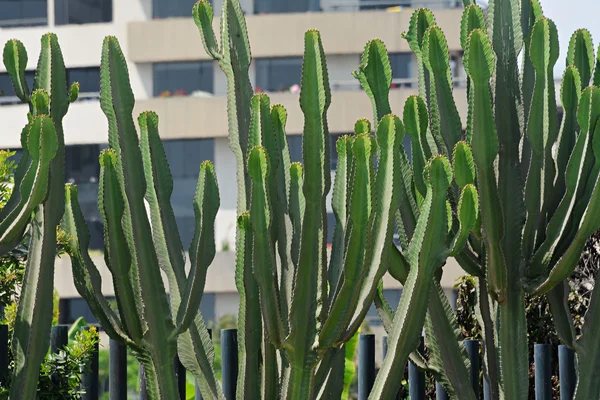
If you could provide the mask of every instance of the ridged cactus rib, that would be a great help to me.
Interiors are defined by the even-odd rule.
[[[67,183],[65,187],[65,196],[66,208],[61,227],[67,234],[67,241],[68,251],[71,258],[75,286],[78,291],[87,302],[94,315],[102,325],[103,329],[114,339],[130,345],[134,345],[127,333],[121,325],[121,321],[102,294],[101,285],[101,275],[91,259],[88,252],[90,237],[78,200],[78,192],[76,186]]]
[[[296,162],[291,164],[290,169],[290,197],[289,204],[290,214],[293,232],[292,239],[292,261],[295,266],[298,265],[300,250],[300,242],[302,227],[302,223],[304,219],[305,208],[306,206],[304,196],[302,189],[304,181],[304,170],[301,163]]]
[[[595,67],[592,81],[594,86],[600,86],[600,45],[597,52],[596,53]]]
[[[567,66],[575,66],[580,74],[582,86],[587,87],[590,83],[594,69],[595,63],[594,49],[591,35],[589,31],[585,29],[579,29],[574,32],[570,39],[567,55]]]
[[[485,233],[485,237],[487,256],[487,274],[491,292],[502,301],[506,295],[507,277],[507,268],[501,243],[504,233],[502,217],[503,213],[498,190],[494,168],[494,163],[498,153],[498,140],[494,124],[493,114],[488,82],[493,72],[494,60],[493,54],[485,32],[481,30],[474,30],[469,37],[468,49],[465,55],[465,67],[471,79],[473,90],[473,135],[472,140],[473,154],[477,170],[481,203],[482,226]]]
[[[577,194],[581,192],[586,179],[589,173],[589,167],[594,160],[594,156],[591,146],[594,123],[581,124],[584,128],[577,138],[575,146],[567,164],[565,173],[566,191],[554,215],[550,220],[546,229],[546,237],[531,261],[528,274],[533,277],[541,275],[548,271],[560,240],[567,234],[571,215],[578,199]],[[597,120],[600,116],[600,102],[600,89],[590,87],[583,92],[579,108],[579,117],[582,122],[591,118]]]
[[[593,373],[594,368],[600,368],[600,357],[597,356],[600,352],[600,335],[597,334],[598,318],[600,314],[600,285],[595,285],[591,298],[589,307],[585,315],[585,321],[582,330],[582,335],[577,344],[580,349],[577,353],[579,369],[578,374],[577,385],[574,397],[575,400],[582,400],[596,398],[600,397],[600,381],[597,374]]]
[[[346,248],[346,239],[348,235],[350,223],[348,206],[350,197],[350,186],[352,178],[353,163],[352,146],[354,139],[352,136],[344,135],[337,140],[336,144],[337,160],[337,164],[332,197],[332,207],[336,223],[334,228],[331,255],[328,272],[328,279],[330,283],[330,300],[338,291],[342,277],[344,256]],[[370,133],[370,124],[366,123],[364,127],[369,126]]]
[[[392,71],[385,45],[380,39],[375,39],[368,42],[364,49],[358,70],[353,72],[353,76],[358,79],[366,93],[369,97],[373,106],[374,123],[378,123],[384,115],[390,114],[391,110],[388,97],[392,79]]]
[[[272,221],[271,200],[269,196],[269,189],[271,177],[270,162],[265,148],[257,146],[249,150],[248,170],[252,180],[250,220],[254,235],[253,250],[254,257],[253,262],[254,273],[259,287],[260,299],[265,329],[269,340],[276,348],[280,348],[285,335],[281,315],[280,300],[275,257],[275,251],[270,233]]]
[[[27,66],[28,58],[27,52],[23,44],[19,40],[13,39],[8,41],[5,45],[3,53],[3,60],[7,71],[11,78],[11,80],[17,96],[23,103],[28,103],[30,92],[27,81],[25,77],[25,71]]]
[[[428,113],[426,107],[425,101],[421,98],[417,96],[410,96],[404,104],[403,119],[406,130],[411,139],[412,167],[413,171],[416,171],[414,178],[415,187],[422,198],[426,195],[426,186],[422,172],[426,164],[426,160],[430,158],[432,154],[426,139],[426,135],[428,127]]]
[[[285,344],[295,349],[290,361],[292,369],[286,395],[291,399],[304,399],[312,396],[313,385],[311,371],[316,360],[312,345],[317,332],[317,321],[323,322],[325,312],[327,308],[326,241],[326,211],[325,200],[330,186],[329,159],[329,137],[326,115],[331,99],[324,53],[319,33],[313,30],[305,33],[305,53],[302,74],[302,87],[300,95],[300,105],[304,115],[303,155],[305,177],[303,187],[305,203],[305,212],[302,227],[299,259],[290,314],[290,332]]]
[[[580,75],[576,67],[568,66],[565,71],[562,78],[560,98],[563,110],[563,116],[557,140],[557,147],[554,154],[555,164],[555,168],[557,172],[556,181],[553,188],[553,201],[548,209],[549,219],[553,216],[558,206],[566,191],[566,171],[568,162],[576,142],[577,133],[579,133],[579,127],[577,123],[577,107],[581,96],[582,88]]]
[[[454,239],[452,245],[452,254],[455,255],[462,251],[466,244],[470,233],[476,223],[478,216],[478,210],[479,206],[477,190],[473,184],[469,184],[464,186],[461,192],[457,209],[457,215],[459,223],[459,230]]]
[[[544,239],[544,230],[546,217],[545,212],[550,203],[555,173],[552,155],[552,145],[556,139],[558,118],[556,112],[553,69],[558,57],[558,40],[556,28],[552,21],[542,17],[535,24],[532,32],[530,53],[533,67],[535,71],[535,82],[527,129],[527,139],[531,149],[531,156],[525,190],[525,202],[527,213],[527,217],[523,233],[522,253],[526,260],[530,257]]]
[[[445,245],[448,219],[446,205],[446,196],[452,177],[451,167],[447,159],[438,155],[432,159],[428,165],[428,191],[423,203],[419,219],[411,245],[408,260],[411,265],[410,271],[394,318],[388,350],[388,355],[384,360],[375,382],[369,398],[373,399],[392,398],[397,392],[401,383],[397,378],[402,375],[406,361],[409,355],[418,345],[418,339],[423,327],[433,276],[435,272],[442,264],[448,254],[448,249]],[[421,251],[413,250],[418,247]]]
[[[104,224],[105,260],[107,265],[111,272],[118,306],[124,329],[132,342],[140,344],[144,333],[147,328],[137,309],[136,295],[131,283],[132,260],[121,223],[125,209],[125,205],[115,169],[117,162],[115,150],[107,149],[100,156],[100,178],[98,202],[100,211]],[[85,263],[81,266],[90,270],[86,273],[93,275],[92,266]],[[87,254],[87,248],[83,248],[82,254]],[[86,228],[80,225],[79,229],[82,230]],[[100,301],[92,298],[91,301]]]
[[[523,108],[524,126],[527,126],[530,112],[531,101],[533,96],[535,81],[535,74],[530,55],[531,45],[531,38],[534,26],[537,20],[543,17],[543,11],[538,0],[525,0],[521,2],[521,25],[523,33],[523,40],[524,44],[523,49],[522,84]],[[529,161],[531,150],[526,139],[522,146],[522,159],[521,159],[523,175],[523,180],[525,180],[528,170]]]
[[[341,341],[348,341],[358,330],[372,304],[378,284],[385,274],[391,256],[394,225],[394,210],[397,204],[398,192],[397,182],[400,174],[398,160],[399,151],[401,140],[405,135],[404,127],[399,118],[390,115],[383,118],[377,129],[377,144],[378,166],[374,183],[375,194],[372,223],[367,245],[369,250],[367,254],[366,269],[361,280],[356,299],[352,302],[353,316],[347,329]]]
[[[435,90],[432,90],[430,102],[430,109],[432,116],[432,130],[439,131],[444,141],[447,152],[446,154],[450,154],[456,143],[461,139],[462,133],[462,124],[454,100],[452,92],[452,81],[450,68],[448,47],[445,36],[440,28],[436,26],[431,26],[424,34],[422,50],[424,63],[430,73]]]
[[[20,242],[31,215],[35,208],[45,200],[48,192],[50,164],[56,154],[58,145],[57,137],[52,120],[46,116],[35,117],[23,133],[26,137],[26,146],[25,150],[31,159],[27,171],[19,183],[17,188],[19,195],[14,197],[19,199],[18,203],[4,208],[0,214],[0,249],[2,253],[13,248]]]
[[[368,263],[369,251],[367,250],[372,243],[370,230],[374,211],[374,199],[373,166],[374,144],[369,134],[356,136],[352,146],[354,167],[353,184],[353,190],[350,196],[350,218],[352,222],[346,253],[344,259],[343,282],[331,305],[328,318],[319,333],[318,346],[322,349],[334,346],[347,328],[358,301],[358,289],[370,267]]]
[[[272,196],[275,202],[273,206],[274,212],[278,217],[272,227],[277,246],[277,250],[281,264],[280,289],[280,302],[282,310],[282,317],[284,321],[288,321],[295,271],[295,265],[292,260],[291,251],[293,232],[289,208],[290,187],[291,183],[290,171],[291,159],[286,135],[287,111],[281,104],[271,106],[271,119],[273,124],[274,140],[276,144],[278,159],[277,166],[274,170],[271,186]]]

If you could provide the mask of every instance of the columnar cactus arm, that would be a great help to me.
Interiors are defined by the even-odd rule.
[[[30,93],[25,76],[25,72],[28,60],[28,56],[24,45],[19,40],[13,39],[7,42],[4,48],[3,55],[3,60],[8,73],[10,75],[16,95],[23,102],[28,104]]]
[[[88,249],[90,236],[77,198],[77,189],[74,185],[66,184],[65,189],[66,209],[61,225],[62,229],[67,233],[67,251],[71,259],[73,271],[74,282],[79,294],[85,299],[93,313],[110,337],[123,343],[135,346],[135,344],[123,328],[121,322],[108,303],[102,293],[101,286],[101,277],[99,272],[89,256]]]
[[[289,202],[290,214],[293,232],[292,239],[292,261],[295,266],[298,265],[300,250],[300,242],[302,226],[302,221],[304,220],[305,208],[306,207],[304,195],[302,191],[304,179],[304,170],[301,163],[296,162],[291,164],[290,169],[290,198]]]
[[[179,358],[183,365],[198,378],[201,391],[204,397],[214,399],[223,398],[220,385],[214,374],[213,363],[214,352],[212,342],[202,317],[197,311],[199,306],[181,299],[186,296],[187,279],[201,285],[206,269],[214,257],[214,241],[212,236],[215,207],[215,200],[218,204],[218,190],[211,166],[203,164],[194,202],[197,224],[190,251],[192,271],[196,271],[195,275],[189,275],[199,279],[191,280],[185,276],[183,246],[181,242],[170,200],[173,188],[169,167],[158,131],[158,116],[151,112],[143,112],[138,119],[140,130],[140,143],[147,187],[145,198],[148,204],[152,227],[153,240],[160,266],[167,276],[170,290],[170,304],[177,321],[176,328],[179,332],[189,321],[183,321],[183,310],[189,310],[188,316],[193,322],[186,331],[180,333],[177,338]],[[198,247],[209,246],[213,251],[198,251]],[[200,210],[203,205],[209,205],[210,210],[206,213]],[[201,296],[197,296],[192,302],[201,302]],[[191,256],[194,252],[200,256]],[[210,200],[201,201],[205,197]]]
[[[41,50],[33,89],[43,89],[50,95],[50,116],[53,122],[57,140],[56,155],[51,161],[47,196],[44,202],[37,208],[31,234],[30,250],[23,283],[12,342],[15,366],[11,389],[10,398],[15,400],[34,398],[39,374],[39,366],[45,355],[49,344],[48,332],[52,318],[52,304],[54,273],[54,264],[56,249],[56,229],[64,212],[64,140],[62,120],[68,109],[69,103],[67,94],[66,71],[57,37],[53,34],[45,34],[41,40]]]
[[[594,156],[591,144],[593,132],[596,125],[593,121],[597,121],[600,116],[600,89],[593,87],[589,87],[582,93],[578,111],[578,118],[581,130],[569,159],[564,176],[566,191],[558,207],[549,222],[546,229],[546,237],[531,261],[529,275],[533,277],[542,275],[547,272],[560,241],[566,239],[569,233],[568,228],[573,222],[572,215],[578,196],[582,191],[590,171]]]
[[[344,256],[346,249],[346,244],[350,222],[348,216],[348,208],[353,167],[352,144],[355,137],[344,135],[337,140],[336,145],[337,154],[338,158],[333,188],[332,201],[332,207],[336,222],[334,229],[330,262],[328,272],[328,279],[330,283],[330,300],[337,293],[339,285],[341,284]],[[366,119],[364,124],[369,126],[368,132],[370,132],[370,124]]]
[[[405,134],[404,127],[399,118],[390,115],[383,118],[377,128],[378,169],[375,178],[375,196],[372,227],[369,235],[371,240],[367,243],[370,248],[366,262],[366,270],[360,284],[357,298],[352,302],[353,315],[341,341],[347,341],[357,332],[373,301],[379,281],[383,278],[390,261],[393,244],[392,239],[394,228],[394,210],[397,204],[398,190],[397,184],[400,172],[398,161],[399,149]]]
[[[240,302],[238,316],[238,331],[242,333],[238,338],[238,349],[239,353],[237,391],[237,398],[243,399],[250,395],[250,398],[261,398],[261,385],[260,374],[256,373],[262,369],[260,363],[262,334],[262,321],[258,287],[252,269],[252,260],[253,238],[249,212],[244,212],[238,216],[237,225],[238,223],[236,246],[242,246],[246,250],[236,252],[236,286],[240,295]]]
[[[366,93],[372,102],[374,123],[376,124],[380,121],[382,117],[391,113],[391,108],[389,102],[389,92],[392,80],[392,71],[385,45],[380,39],[375,39],[368,42],[365,47],[358,70],[353,72],[353,76],[358,79]]]
[[[481,200],[481,216],[487,253],[487,273],[491,291],[498,299],[504,299],[506,291],[507,279],[506,263],[501,245],[501,241],[504,235],[501,206],[494,168],[494,162],[498,153],[498,140],[495,129],[488,83],[494,66],[493,54],[486,35],[482,30],[474,30],[469,37],[468,49],[465,55],[465,67],[471,79],[473,90],[471,101],[473,102],[473,135],[472,140],[473,154],[477,170]]]
[[[313,342],[316,335],[317,319],[322,321],[324,312],[327,308],[326,249],[326,209],[325,202],[330,184],[329,159],[329,138],[326,115],[331,99],[325,58],[320,36],[317,31],[311,30],[305,33],[305,52],[303,65],[300,103],[304,116],[303,156],[305,172],[303,190],[305,201],[305,212],[302,226],[299,261],[296,274],[296,280],[290,313],[290,333],[285,342],[295,350],[290,356],[291,374],[286,392],[289,399],[306,399],[312,396],[312,384],[310,374],[311,366],[315,361],[315,356],[312,350]]]
[[[45,115],[35,118],[22,132],[22,141],[26,146],[24,150],[32,161],[23,160],[24,166],[28,166],[24,175],[16,185],[15,189],[18,193],[13,196],[19,201],[7,205],[0,214],[0,248],[2,252],[13,248],[21,241],[25,229],[35,208],[45,200],[48,192],[50,164],[57,152],[57,136],[51,119]]]
[[[446,158],[438,156],[431,160],[428,167],[429,183],[428,193],[422,205],[418,223],[409,250],[408,260],[412,265],[409,273],[393,324],[388,349],[388,355],[384,360],[370,395],[371,399],[392,398],[400,387],[398,376],[402,376],[405,362],[409,355],[418,346],[418,340],[424,324],[426,311],[430,298],[429,294],[435,271],[441,266],[448,253],[446,245],[446,236],[448,220],[446,201],[447,192],[451,182],[452,174],[450,164]]]
[[[424,63],[430,73],[435,89],[432,93],[435,93],[435,98],[431,98],[430,105],[433,120],[432,126],[439,127],[440,133],[444,141],[446,149],[450,152],[461,138],[462,134],[462,125],[452,93],[452,82],[447,42],[443,32],[438,26],[430,26],[424,34],[422,49]]]
[[[585,29],[579,29],[574,32],[570,39],[567,55],[567,66],[575,66],[579,72],[582,86],[587,87],[590,83],[594,69],[595,60],[593,43],[591,35],[589,31]]]
[[[109,149],[102,152],[99,159],[101,168],[98,200],[100,213],[104,221],[105,257],[106,263],[112,274],[116,297],[124,329],[133,342],[140,346],[142,339],[143,333],[147,328],[138,312],[137,305],[141,301],[136,277],[130,275],[132,271],[131,265],[132,261],[121,222],[123,217],[125,206],[115,169],[116,157],[114,150]],[[96,303],[101,300],[95,299]]]
[[[144,202],[147,187],[143,170],[143,163],[137,134],[132,115],[134,99],[129,80],[125,58],[115,37],[106,37],[103,44],[101,67],[101,92],[100,99],[101,107],[108,120],[109,130],[109,143],[116,153],[116,172],[126,206],[123,221],[126,240],[138,272],[140,292],[143,303],[138,305],[140,313],[149,327],[144,336],[144,346],[151,355],[156,367],[156,379],[161,396],[175,399],[177,391],[172,361],[164,362],[173,359],[176,348],[175,340],[169,340],[174,327],[160,271],[156,250],[153,244],[151,228]]]
[[[443,384],[449,394],[458,399],[468,399],[475,400],[475,395],[469,381],[469,371],[470,365],[463,342],[463,338],[457,323],[456,318],[446,295],[438,282],[435,282],[431,289],[427,320],[425,324],[425,329],[427,337],[427,347],[429,351],[429,368],[438,371],[437,381]]]
[[[372,219],[375,211],[374,197],[373,166],[374,144],[369,134],[356,136],[352,146],[354,165],[353,186],[350,203],[350,218],[352,222],[344,260],[343,281],[331,304],[328,316],[319,333],[318,344],[319,348],[323,350],[335,346],[349,324],[358,301],[358,293],[362,283],[371,266],[369,262],[370,252],[369,248],[373,245],[370,229],[373,221]],[[384,122],[393,129],[393,118],[392,123]],[[380,278],[369,283],[376,284]],[[392,205],[388,204],[388,212]]]
[[[291,245],[293,234],[289,205],[291,179],[290,174],[291,159],[285,130],[287,119],[287,110],[281,105],[273,105],[271,109],[271,117],[273,125],[274,140],[276,144],[278,157],[277,168],[275,168],[271,188],[275,204],[273,204],[274,210],[278,217],[271,229],[274,230],[279,258],[281,263],[280,294],[283,321],[288,321],[289,310],[293,289],[293,281],[295,273],[295,265],[292,260],[291,253]]]
[[[577,343],[579,350],[577,353],[578,359],[578,375],[577,386],[574,398],[576,400],[580,400],[596,398],[600,397],[600,381],[597,375],[592,372],[600,367],[600,335],[597,334],[597,328],[599,323],[598,319],[600,315],[600,285],[595,285],[592,295],[589,307],[585,315],[585,321],[582,330],[582,334]]]
[[[600,45],[599,47],[596,56],[595,67],[593,77],[593,85],[596,86],[600,86]]]
[[[566,172],[569,158],[574,148],[579,127],[577,123],[577,106],[581,97],[582,87],[580,75],[576,66],[568,66],[563,75],[562,79],[560,96],[563,110],[563,116],[557,140],[557,147],[555,157],[555,161],[557,174],[555,184],[553,188],[553,201],[551,206],[548,210],[549,218],[552,218],[555,212],[567,190],[566,185]]]
[[[527,217],[523,233],[522,251],[525,259],[529,258],[542,242],[544,236],[545,218],[545,210],[550,204],[555,173],[552,157],[552,148],[557,135],[557,121],[554,86],[553,68],[558,58],[558,36],[556,27],[552,21],[546,18],[541,18],[535,23],[531,36],[531,58],[533,67],[535,71],[535,82],[527,129],[527,139],[531,149],[531,156],[525,190],[525,201]]]
[[[528,121],[535,82],[535,74],[530,55],[531,43],[531,39],[534,25],[538,19],[543,17],[543,11],[538,0],[526,0],[521,2],[521,26],[523,33],[523,56],[522,79],[522,89],[524,117],[524,126],[528,126]],[[526,140],[523,143],[523,150],[522,162],[527,164],[524,168],[525,175],[523,176],[524,180],[526,177],[528,163],[530,155],[530,149]]]
[[[201,165],[194,201],[194,211],[196,222],[194,234],[189,252],[190,256],[191,268],[183,294],[182,301],[176,320],[177,332],[186,331],[199,312],[200,304],[205,285],[207,270],[214,258],[216,253],[214,236],[215,226],[215,220],[220,203],[217,179],[213,164],[209,161],[205,161]]]
[[[459,229],[454,238],[452,244],[452,254],[455,255],[462,251],[466,244],[470,233],[475,225],[478,217],[478,212],[479,204],[477,190],[473,184],[468,184],[462,189],[457,207],[457,217],[459,224]]]
[[[257,146],[249,151],[248,169],[252,180],[250,220],[254,235],[253,250],[253,269],[259,288],[260,299],[265,329],[269,340],[276,348],[280,348],[285,335],[281,315],[280,300],[275,257],[275,252],[271,236],[271,201],[269,197],[270,171],[269,159],[265,148]]]
[[[414,174],[414,180],[416,191],[424,198],[426,194],[426,186],[422,172],[425,168],[426,160],[430,158],[432,154],[426,139],[426,135],[428,127],[428,115],[425,102],[420,96],[410,96],[405,103],[403,113],[403,121],[406,129],[406,133],[410,136],[411,143],[412,163]]]

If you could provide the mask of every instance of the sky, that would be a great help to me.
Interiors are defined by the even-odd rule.
[[[566,54],[570,37],[574,31],[580,28],[585,28],[589,30],[594,41],[595,50],[597,51],[600,38],[600,0],[541,0],[541,2],[545,16],[553,20],[557,27],[559,36],[560,48],[560,57],[555,68],[555,76],[560,76],[565,68],[565,64]]]

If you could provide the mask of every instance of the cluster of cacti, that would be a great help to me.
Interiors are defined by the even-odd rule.
[[[212,369],[213,347],[205,324],[199,311],[207,270],[215,255],[214,223],[219,204],[219,196],[214,166],[209,162],[202,163],[193,205],[196,219],[195,233],[189,251],[191,269],[186,273],[185,255],[170,202],[173,183],[163,146],[158,133],[158,116],[151,112],[143,112],[138,119],[141,134],[139,139],[132,115],[134,101],[125,60],[116,38],[106,37],[102,49],[100,102],[109,124],[109,148],[100,154],[99,208],[104,222],[105,261],[111,273],[117,302],[117,311],[113,310],[101,292],[101,280],[99,272],[88,254],[90,236],[77,197],[77,187],[68,184],[65,190],[66,210],[62,225],[68,237],[68,251],[71,256],[75,286],[110,337],[129,346],[144,368],[148,396],[155,399],[179,399],[174,364],[176,354],[184,366],[197,377],[206,398],[219,398],[223,396]],[[161,273],[166,275],[169,286],[169,297],[166,292]]]
[[[12,195],[0,214],[0,253],[5,254],[22,242],[28,229],[30,234],[29,251],[12,339],[12,352],[15,364],[10,393],[10,399],[35,399],[40,368],[50,343],[50,331],[53,315],[52,307],[53,303],[54,264],[57,244],[57,227],[60,221],[64,204],[64,143],[62,121],[67,112],[70,102],[75,101],[80,87],[75,83],[68,89],[63,59],[56,35],[46,33],[41,40],[41,49],[32,93],[25,78],[28,56],[23,44],[17,40],[11,40],[5,45],[3,56],[5,66],[11,78],[16,94],[21,101],[29,105],[28,122],[21,135],[22,156],[15,173]]]
[[[286,111],[280,106],[271,107],[267,95],[253,96],[248,72],[251,56],[243,14],[236,0],[223,1],[220,45],[212,29],[213,11],[208,1],[199,1],[193,11],[207,53],[218,62],[228,81],[229,139],[237,160],[239,228],[237,234],[237,281],[242,299],[240,310],[240,370],[237,398],[284,396],[294,398],[338,398],[343,344],[353,335],[374,299],[389,335],[389,351],[376,380],[371,399],[390,398],[398,391],[406,358],[433,373],[451,396],[462,399],[475,398],[468,379],[468,366],[457,325],[439,281],[446,258],[453,256],[466,271],[478,278],[478,316],[484,332],[485,377],[493,398],[528,398],[528,360],[524,292],[548,295],[556,326],[564,343],[577,351],[580,367],[577,399],[598,398],[600,382],[592,378],[599,340],[588,333],[595,322],[600,294],[594,296],[581,339],[575,337],[566,302],[565,281],[575,267],[587,237],[600,227],[597,181],[600,169],[600,152],[596,135],[600,89],[589,86],[595,60],[590,35],[586,30],[577,31],[571,40],[561,94],[564,116],[559,127],[552,70],[559,56],[556,26],[544,16],[537,0],[490,0],[487,18],[478,6],[467,0],[460,28],[467,76],[468,114],[465,131],[453,97],[453,85],[446,39],[430,10],[415,10],[405,37],[417,58],[420,94],[408,98],[403,111],[403,123],[392,115],[388,99],[392,73],[384,44],[378,40],[369,41],[355,75],[373,102],[374,139],[368,121],[359,119],[354,135],[341,138],[337,144],[338,159],[332,204],[336,219],[331,257],[327,258],[325,199],[330,188],[327,112],[331,98],[323,48],[317,31],[306,32],[300,105],[304,114],[303,165],[290,163],[285,134]],[[380,281],[386,269],[405,286],[396,313],[384,301]],[[428,362],[415,350],[424,325],[430,354]],[[400,146],[406,130],[411,142],[411,160]],[[391,245],[395,222],[398,228],[401,248]],[[600,68],[596,68],[594,82],[600,83]],[[377,155],[378,167],[373,169],[373,156]]]

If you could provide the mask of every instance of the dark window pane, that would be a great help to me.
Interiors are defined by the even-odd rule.
[[[171,94],[179,94],[186,95],[196,91],[201,91],[213,93],[213,62],[173,62],[169,63],[155,63],[153,67],[154,81],[154,96],[165,95],[167,91]]]
[[[287,90],[292,86],[301,82],[302,57],[295,57],[292,58],[256,59],[256,88],[265,91],[283,91]]]
[[[191,17],[193,5],[198,1],[196,0],[153,0],[153,14],[154,18],[182,17]],[[210,2],[212,5],[212,0]]]
[[[396,310],[402,293],[402,289],[384,289],[383,292],[384,297],[387,301],[392,309],[392,310]],[[375,306],[372,304],[366,316],[366,320],[368,320],[371,325],[380,325],[381,323]]]
[[[4,0],[0,2],[0,27],[8,28],[12,27],[35,26],[47,25],[47,0],[14,0],[8,1]]]
[[[2,102],[1,96],[7,97],[16,96],[12,82],[11,78],[7,72],[3,72],[5,73],[0,73],[0,105]],[[35,76],[35,71],[26,71],[25,74],[26,80],[28,84],[29,89],[32,90]]]
[[[400,6],[409,7],[412,5],[412,0],[360,0],[360,10],[376,10],[387,9],[387,8]]]
[[[80,86],[80,93],[96,93],[100,91],[100,71],[99,67],[89,67],[85,68],[72,68],[67,70],[67,77],[68,85],[70,85],[74,82],[79,82]]]
[[[98,182],[100,168],[99,167],[98,157],[100,152],[100,145],[96,144],[90,145],[70,145],[65,147],[65,170],[67,182],[78,183]]]
[[[318,11],[320,8],[319,1],[311,0],[255,0],[255,5],[254,9],[256,14],[269,13],[290,13],[295,12]]]
[[[58,25],[95,23],[108,22],[112,21],[112,0],[55,0],[55,23]]]
[[[202,315],[204,320],[208,326],[212,326],[216,323],[215,318],[215,300],[216,296],[215,293],[207,293],[205,292],[202,296],[200,307],[200,311]]]
[[[290,150],[290,157],[292,162],[302,162],[302,135],[288,135],[287,137],[289,152]]]
[[[97,324],[98,322],[84,299],[80,298],[64,298],[60,299],[59,306],[60,311],[59,318],[59,323],[64,324],[71,324],[81,317],[89,324]],[[115,302],[114,297],[107,297],[108,302]]]

